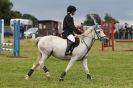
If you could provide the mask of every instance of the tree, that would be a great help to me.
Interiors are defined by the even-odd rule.
[[[5,20],[5,24],[9,24],[10,18],[9,16],[11,9],[13,6],[12,2],[9,0],[0,0],[0,19],[4,19]]]
[[[33,22],[33,26],[36,26],[38,23],[38,19],[35,17],[29,14],[23,14],[22,18],[27,19],[31,19]]]
[[[22,18],[22,16],[21,12],[17,11],[10,11],[10,17],[11,19],[16,18]]]
[[[91,15],[92,15],[98,24],[102,23],[101,22],[101,19],[99,15],[98,14],[87,14],[86,17],[86,21],[85,19],[84,24],[90,26],[94,25],[94,21],[91,17]]]
[[[104,20],[108,22],[119,23],[119,21],[118,21],[109,14],[107,12],[104,18]]]
[[[24,14],[24,15],[20,12],[19,11],[15,11],[11,10],[13,6],[12,2],[10,1],[12,0],[0,0],[0,19],[4,19],[5,23],[5,25],[9,25],[10,23],[10,19],[17,18],[31,19],[33,22],[34,27],[36,25],[37,25],[38,22],[36,17],[33,16],[29,14]]]

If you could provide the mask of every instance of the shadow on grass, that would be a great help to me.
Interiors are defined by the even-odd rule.
[[[127,49],[123,50],[117,50],[115,51],[122,52],[133,52],[133,49]]]
[[[0,56],[1,56],[9,58],[27,58],[29,57],[21,56],[15,56],[7,54],[0,54]]]

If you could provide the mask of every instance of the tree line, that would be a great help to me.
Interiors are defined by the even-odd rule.
[[[98,14],[87,14],[86,17],[86,18],[83,24],[86,25],[90,26],[94,25],[94,22],[92,18],[90,17],[93,15],[93,16],[98,24],[101,24],[101,21],[105,20],[103,21],[107,22],[111,22],[115,24],[115,23],[119,23],[119,21],[112,17],[110,14],[106,13],[104,19],[102,20],[100,16]]]
[[[5,21],[5,25],[9,25],[10,23],[10,19],[17,18],[31,19],[33,22],[33,26],[37,25],[38,23],[38,19],[32,15],[30,14],[22,14],[21,12],[12,10],[13,6],[13,2],[12,4],[11,0],[0,0],[0,19],[4,19]],[[98,24],[100,24],[102,20],[100,16],[98,14],[87,14],[86,17],[85,21],[83,23],[84,25],[88,25],[89,26],[94,25],[93,18],[92,20],[91,15],[93,15],[96,20]],[[118,23],[119,21],[114,18],[109,14],[107,13],[104,18],[104,20],[109,22]]]
[[[0,0],[0,19],[4,19],[5,21],[5,25],[10,25],[10,19],[19,18],[27,19],[31,19],[33,22],[33,26],[37,25],[38,21],[38,19],[34,16],[30,14],[22,14],[22,13],[18,11],[12,10],[13,6],[13,2],[12,4],[11,0]]]

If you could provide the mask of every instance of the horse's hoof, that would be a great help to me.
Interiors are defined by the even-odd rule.
[[[28,80],[30,77],[27,75],[25,75],[25,79]]]
[[[64,81],[64,78],[60,78],[59,81]]]
[[[47,80],[50,80],[51,78],[52,77],[47,77]]]
[[[88,80],[92,80],[92,78],[90,74],[87,74],[87,78]]]
[[[48,72],[46,72],[47,79],[50,80],[50,73]]]

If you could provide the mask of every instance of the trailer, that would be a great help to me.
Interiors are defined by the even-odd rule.
[[[10,22],[10,26],[12,30],[14,25],[13,26],[13,22],[16,20],[17,22],[19,19],[20,23],[21,24],[19,25],[24,27],[24,31],[25,31],[33,26],[32,20],[28,19],[21,19],[17,18],[15,19],[11,19]]]
[[[53,20],[42,20],[38,21],[38,36],[42,36],[51,35],[58,36],[62,31],[61,26],[61,22]]]

